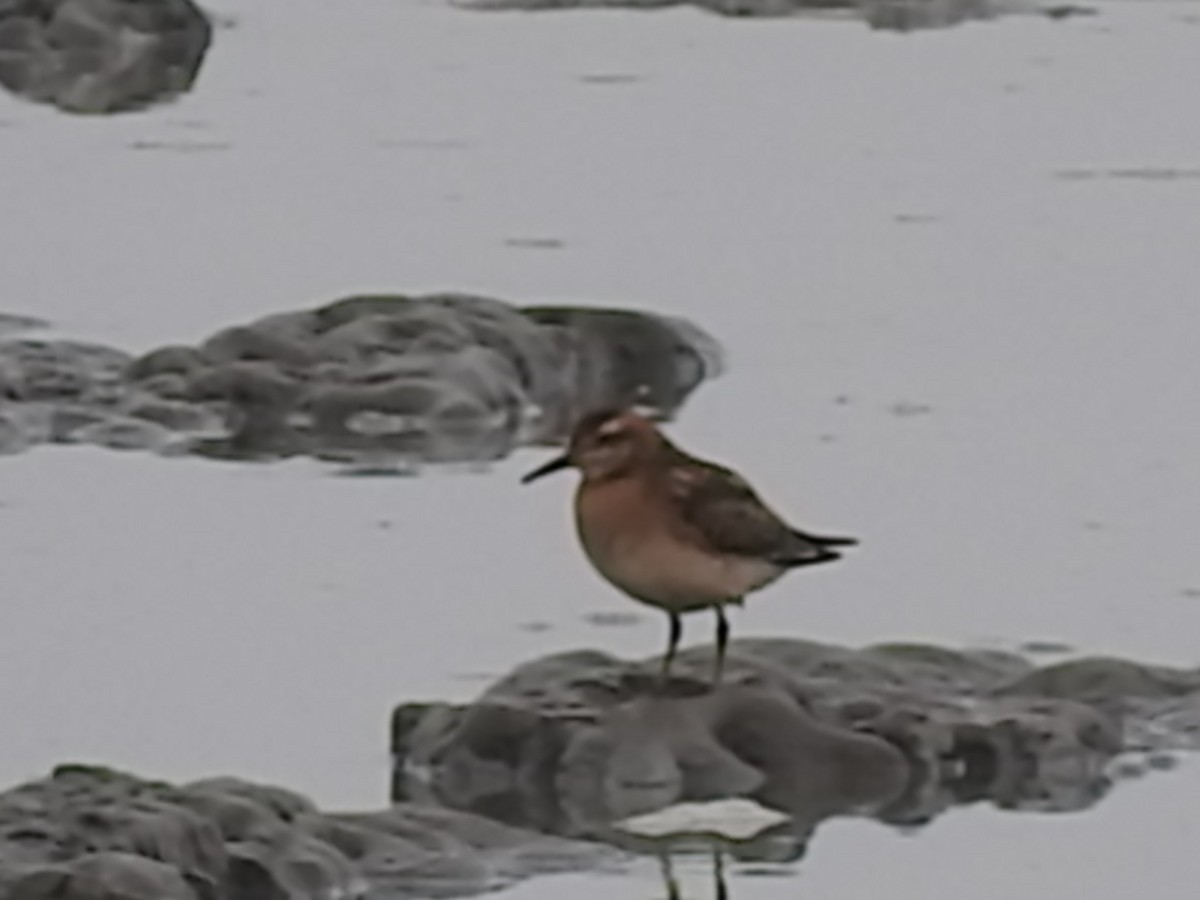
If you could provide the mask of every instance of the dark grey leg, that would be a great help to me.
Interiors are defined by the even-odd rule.
[[[669,847],[660,848],[657,852],[661,873],[667,890],[667,900],[680,900],[681,896],[678,883],[674,875],[672,862]]]
[[[730,628],[722,606],[717,606],[715,609],[717,617],[716,642],[716,653],[713,680],[714,687],[719,685],[722,677],[726,648],[729,636]]]
[[[669,633],[667,650],[663,658],[660,674],[660,683],[665,684],[668,676],[670,667],[676,654],[677,647],[682,635],[682,622],[679,613],[669,612]]]

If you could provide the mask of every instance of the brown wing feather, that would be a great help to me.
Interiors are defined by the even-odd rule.
[[[689,459],[671,467],[670,478],[672,492],[685,521],[717,552],[756,557],[770,556],[788,542],[791,529],[763,504],[749,484],[734,472],[714,464]]]
[[[678,458],[668,471],[672,496],[689,526],[716,552],[764,559],[782,566],[795,566],[827,561],[840,558],[829,546],[854,543],[850,538],[826,538],[797,531],[776,515],[740,475],[722,466],[690,457],[677,450]]]

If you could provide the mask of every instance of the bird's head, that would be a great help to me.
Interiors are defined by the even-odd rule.
[[[649,419],[631,411],[606,410],[592,413],[582,418],[574,427],[566,452],[528,473],[522,479],[522,483],[528,483],[556,471],[570,467],[579,468],[586,482],[604,480],[623,475],[652,458],[666,440]]]

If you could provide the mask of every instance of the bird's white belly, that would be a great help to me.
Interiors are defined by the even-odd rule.
[[[653,534],[608,541],[589,541],[586,534],[582,535],[585,549],[596,569],[615,586],[635,599],[654,606],[679,611],[703,608],[738,600],[748,593],[765,586],[783,574],[781,568],[764,560],[736,556],[711,554],[669,535]]]

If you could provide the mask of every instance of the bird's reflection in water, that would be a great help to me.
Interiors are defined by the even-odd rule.
[[[539,659],[518,668],[472,705],[412,704],[398,707],[393,718],[393,800],[463,809],[533,831],[613,846],[661,867],[666,897],[711,896],[708,887],[695,883],[700,865],[716,896],[727,897],[743,875],[795,870],[827,820],[875,821],[912,834],[956,807],[990,807],[1013,815],[1077,813],[1103,801],[1116,784],[1113,765],[1127,766],[1131,755],[1116,721],[1099,708],[1057,697],[968,695],[964,698],[926,697],[933,673],[952,672],[967,654],[911,647],[882,651],[848,651],[790,639],[743,639],[722,684],[710,685],[711,656],[685,650],[669,680],[660,686],[654,661],[640,667],[582,649]],[[920,673],[907,688],[898,660],[913,660]],[[809,673],[805,681],[788,677],[783,662]],[[757,661],[771,654],[781,661],[778,670]]]
[[[803,856],[806,844],[787,832],[786,827],[784,832],[760,838],[750,842],[738,842],[716,836],[700,840],[679,841],[668,838],[657,843],[654,851],[667,900],[704,900],[711,897],[717,900],[729,900],[733,895],[730,884],[730,870],[739,863],[756,865],[755,873],[790,874],[794,871],[793,866]],[[687,890],[676,872],[681,863],[703,870],[704,877],[711,885],[711,890],[704,892]]]
[[[725,849],[720,842],[714,842],[710,848],[709,854],[711,862],[713,882],[713,896],[718,900],[729,900],[729,892],[725,869]],[[657,856],[665,888],[667,900],[685,900],[685,896],[682,892],[675,874],[672,856],[669,845],[661,848]]]
[[[742,864],[749,873],[791,874],[805,854],[816,823],[793,818],[780,821],[778,816],[765,809],[752,810],[747,806],[735,807],[724,802],[716,802],[703,812],[704,803],[691,809],[692,820],[678,831],[650,835],[655,827],[650,824],[659,814],[642,818],[647,833],[641,834],[619,831],[610,835],[611,841],[631,853],[655,857],[667,900],[698,900],[711,897],[727,900],[731,895],[729,872],[735,865]],[[686,868],[701,873],[701,880],[712,883],[710,891],[686,890],[679,871]],[[756,818],[759,825],[750,824]]]

